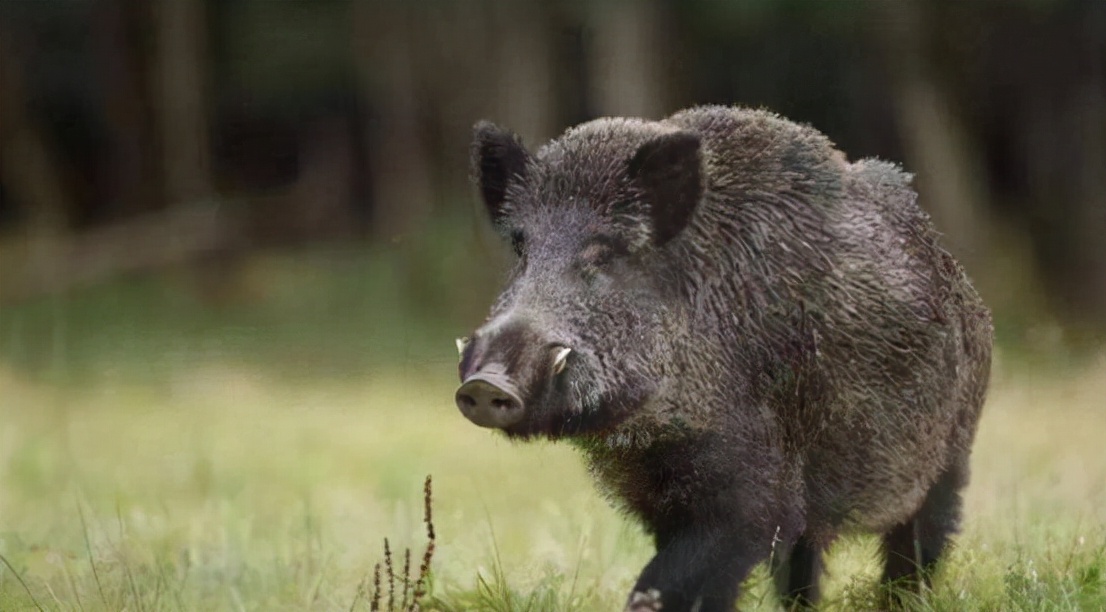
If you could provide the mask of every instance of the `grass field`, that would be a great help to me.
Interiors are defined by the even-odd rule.
[[[651,555],[647,538],[596,495],[578,457],[566,445],[514,445],[465,421],[452,405],[455,365],[450,326],[404,324],[404,308],[373,292],[338,292],[339,283],[298,269],[277,280],[287,294],[243,309],[201,314],[170,284],[124,285],[109,291],[0,312],[0,579],[0,610],[368,610],[364,587],[382,556],[385,536],[395,551],[410,547],[416,564],[426,542],[422,518],[422,482],[433,475],[436,537],[432,591],[423,609],[618,610],[636,573]],[[1106,610],[1106,358],[1057,369],[999,362],[976,448],[965,530],[930,595],[914,603],[919,610]],[[845,539],[830,553],[826,608],[839,611],[871,607],[878,564],[874,539]],[[741,609],[776,609],[762,569],[751,578]],[[304,282],[324,301],[299,297]]]

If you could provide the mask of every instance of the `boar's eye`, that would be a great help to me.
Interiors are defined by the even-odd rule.
[[[516,255],[521,257],[523,253],[525,245],[525,236],[521,230],[512,230],[509,236],[512,249]]]
[[[612,261],[620,252],[610,244],[603,242],[593,242],[583,247],[578,256],[577,265],[584,280],[590,283],[595,281],[604,267]]]
[[[614,254],[612,249],[606,245],[600,244],[591,244],[583,249],[580,254],[580,262],[585,267],[598,267],[602,266],[611,260]]]
[[[595,239],[584,246],[579,253],[579,261],[586,267],[602,267],[618,256],[626,254],[626,247],[616,240],[605,237],[601,237]]]

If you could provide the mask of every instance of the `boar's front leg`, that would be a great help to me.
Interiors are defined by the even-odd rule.
[[[756,553],[748,538],[725,528],[730,526],[690,523],[668,533],[657,533],[658,552],[642,572],[626,605],[627,612],[648,612],[659,610],[666,612],[694,611],[707,612],[733,610],[740,584],[763,555]]]

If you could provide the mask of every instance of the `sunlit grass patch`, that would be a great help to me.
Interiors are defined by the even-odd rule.
[[[396,550],[419,547],[422,532],[419,484],[424,474],[435,474],[439,540],[433,594],[476,592],[478,576],[491,581],[498,551],[502,573],[518,593],[549,587],[553,576],[582,574],[576,591],[566,582],[557,588],[558,598],[581,601],[597,590],[619,592],[648,554],[641,535],[597,498],[577,457],[566,446],[514,445],[470,425],[455,413],[448,378],[420,382],[384,377],[358,384],[286,382],[228,370],[182,374],[169,393],[127,384],[77,390],[38,386],[7,370],[3,375],[5,420],[0,427],[0,511],[5,527],[0,547],[40,603],[51,599],[100,609],[142,608],[225,609],[346,609],[379,558],[382,539],[387,536]],[[0,592],[9,602],[31,603],[9,570],[0,576]],[[637,553],[633,562],[622,564],[625,549]]]

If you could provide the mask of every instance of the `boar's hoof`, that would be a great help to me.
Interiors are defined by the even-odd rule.
[[[478,374],[467,379],[456,392],[456,403],[463,415],[478,426],[492,428],[506,428],[519,422],[523,417],[523,403],[514,389],[514,385],[504,377],[492,375]]]
[[[656,589],[650,589],[645,592],[640,592],[636,591],[631,594],[626,606],[625,612],[658,612],[663,609],[660,599],[661,593]]]

